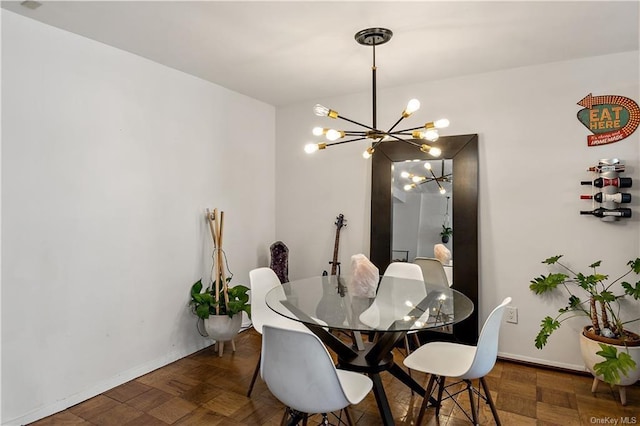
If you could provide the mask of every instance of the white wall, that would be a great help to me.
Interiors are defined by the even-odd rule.
[[[406,193],[403,202],[393,196],[393,214],[394,232],[392,235],[392,250],[405,250],[409,251],[407,259],[411,262],[417,256],[419,241],[420,231],[420,219],[422,194],[416,193]],[[397,259],[402,253],[391,253],[395,256],[391,259]]]
[[[577,320],[558,332],[542,352],[534,348],[533,341],[542,317],[557,311],[565,300],[542,300],[531,293],[528,288],[531,278],[547,271],[540,261],[549,256],[565,253],[568,263],[582,270],[594,260],[603,259],[603,273],[617,274],[628,260],[640,255],[639,191],[632,187],[635,215],[632,219],[613,224],[577,214],[591,204],[578,198],[585,188],[578,183],[590,176],[584,170],[602,158],[622,158],[627,165],[627,175],[638,179],[640,129],[625,140],[605,146],[586,147],[587,130],[575,117],[580,108],[576,103],[589,93],[596,95],[619,94],[640,102],[638,79],[639,72],[638,55],[636,51],[626,53],[503,71],[378,91],[378,122],[381,126],[392,125],[409,98],[416,97],[422,101],[422,109],[411,117],[409,125],[446,117],[453,123],[446,134],[479,133],[480,177],[480,289],[479,314],[481,321],[506,296],[513,296],[513,305],[519,308],[519,325],[503,324],[499,349],[504,356],[578,369],[582,368],[576,332],[585,321]],[[360,252],[368,254],[370,213],[370,163],[361,158],[366,142],[343,145],[308,155],[303,152],[303,145],[313,139],[309,130],[317,124],[326,127],[343,125],[312,114],[312,106],[319,102],[354,120],[370,122],[370,93],[364,93],[332,99],[318,99],[277,109],[276,235],[291,248],[290,279],[319,274],[332,254],[332,219],[341,211],[349,221],[349,227],[343,231],[340,250],[344,273],[348,273],[349,255]],[[384,85],[384,58],[378,58],[378,84]],[[368,78],[364,63],[362,79]]]
[[[197,334],[194,317],[187,308],[190,284],[210,272],[210,238],[203,215],[207,207],[225,210],[224,244],[236,283],[248,283],[248,270],[268,264],[268,247],[275,239],[275,111],[273,107],[123,51],[2,11],[2,424],[21,424],[48,415],[161,366],[211,343]],[[246,138],[246,123],[259,138]]]
[[[452,223],[453,211],[451,199],[447,200],[449,194],[445,197],[439,194],[430,194],[426,193],[422,195],[421,204],[421,219],[419,225],[418,252],[417,256],[435,258],[434,247],[437,244],[444,244],[450,251],[453,257],[453,235],[449,237],[448,243],[442,243],[442,236],[441,238],[442,227],[446,220],[445,216],[448,208],[449,217],[447,226],[455,228],[455,224]]]

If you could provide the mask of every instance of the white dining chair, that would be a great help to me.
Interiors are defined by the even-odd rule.
[[[347,424],[354,425],[348,410],[349,405],[360,403],[371,390],[373,384],[371,378],[359,373],[336,369],[331,356],[319,338],[314,334],[265,324],[262,329],[261,375],[272,394],[287,407],[283,419],[282,425],[289,413],[295,419],[302,419],[305,423],[309,414],[322,413],[324,424],[328,424],[327,413],[344,410]]]
[[[262,335],[264,325],[268,324],[296,330],[303,332],[311,333],[311,331],[301,323],[284,317],[276,313],[267,306],[265,299],[267,293],[272,289],[281,285],[279,278],[271,268],[266,267],[262,267],[251,270],[249,274],[250,279],[251,299],[251,317],[254,329]],[[260,358],[259,356],[247,394],[250,398],[260,367]]]
[[[417,280],[424,280],[421,268],[414,263],[400,262],[393,262],[388,265],[383,275],[387,276]]]
[[[391,262],[388,266],[383,275],[393,277],[424,281],[423,272],[421,267],[415,263],[399,262]],[[409,342],[409,335],[413,338],[415,344],[419,347],[420,343],[417,334],[418,329],[407,332],[404,338],[404,342],[406,354],[409,355],[411,350]],[[425,297],[426,295],[426,289],[425,291]]]
[[[443,264],[437,258],[417,257],[413,260],[421,269],[422,275],[425,283],[443,286],[444,287],[450,287],[451,285],[447,277]]]
[[[478,398],[478,405],[481,398],[489,405],[496,424],[500,425],[499,417],[485,380],[484,376],[489,373],[495,364],[497,356],[499,331],[505,307],[513,300],[508,296],[490,314],[483,326],[476,346],[472,346],[449,342],[430,342],[417,349],[404,359],[404,364],[407,368],[430,374],[428,385],[416,424],[420,424],[435,383],[439,384],[435,415],[437,420],[444,393],[448,394],[446,398],[451,398],[454,402],[474,424],[478,424],[478,408],[474,402],[474,393]],[[466,390],[468,392],[471,409],[471,416],[459,405],[455,397]],[[465,388],[452,393],[447,389],[462,382],[466,384]],[[484,395],[472,383],[473,379],[478,379]],[[456,382],[445,386],[445,378],[456,378]]]

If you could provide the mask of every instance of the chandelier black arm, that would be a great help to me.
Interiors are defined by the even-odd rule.
[[[414,142],[413,140],[407,139],[403,139],[399,137],[394,133],[392,134],[387,134],[391,137],[399,141],[411,144],[412,145],[421,148],[422,146],[422,144]]]
[[[424,125],[416,127],[407,129],[399,130],[393,133],[400,134],[407,132],[410,132],[421,129],[425,129],[425,127]]]
[[[443,190],[443,188],[435,175],[432,169],[429,169],[430,172],[433,178],[433,179],[437,184],[440,190]]]
[[[337,118],[338,118],[349,122],[360,126],[371,130],[376,132],[380,132],[381,133],[378,129],[375,128],[358,122],[350,119],[346,117],[340,115],[339,114]]]
[[[402,115],[386,133],[389,134],[391,134],[393,130],[405,117],[403,116]],[[394,132],[392,133],[396,133],[398,132]]]
[[[368,138],[364,137],[360,137],[362,138],[359,138],[347,140],[337,142],[327,143],[326,145],[327,147],[336,145],[343,144],[351,142],[363,140]]]
[[[384,137],[381,137],[379,138],[375,141],[372,143],[371,147],[374,149],[381,143]]]

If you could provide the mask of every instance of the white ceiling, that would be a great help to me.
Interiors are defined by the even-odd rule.
[[[323,1],[271,2],[221,1],[140,1],[136,2],[120,1],[100,2],[90,1],[46,2],[35,10],[27,9],[18,2],[1,2],[4,8],[124,50],[213,82],[276,106],[291,104],[301,101],[367,91],[371,90],[371,48],[356,44],[354,34],[359,30],[370,27],[386,27],[395,33],[390,42],[376,48],[377,82],[380,88],[576,58],[639,50],[639,9],[637,0],[616,2],[606,1],[496,2],[474,1],[419,2]]]

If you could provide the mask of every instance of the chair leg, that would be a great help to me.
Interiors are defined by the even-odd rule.
[[[484,391],[486,399],[489,404],[491,410],[496,424],[496,426],[501,426],[500,420],[493,400],[490,393],[484,377],[480,378],[480,383]]]
[[[280,426],[285,426],[286,424],[287,416],[289,412],[289,411],[288,407],[285,407],[283,416],[281,420]]]
[[[354,423],[350,413],[349,407],[348,406],[343,409],[346,418],[348,426],[355,426],[355,423]]]
[[[436,410],[435,414],[437,418],[438,417],[441,406],[442,401],[442,397],[445,386],[446,377],[444,376],[440,376],[438,377],[439,383],[439,387],[437,401]]]
[[[471,409],[473,422],[474,425],[478,425],[478,415],[476,406],[474,402],[473,394],[473,388],[472,384],[470,380],[464,380],[467,386],[467,391],[468,391]]]
[[[256,367],[255,367],[250,386],[247,393],[247,397],[250,397],[256,380],[259,372],[261,360],[261,352],[260,354],[257,363]]]
[[[421,406],[418,417],[416,421],[416,425],[420,425],[426,409],[427,405],[428,404],[435,380],[436,376],[432,374],[431,373],[430,377],[424,397]]]
[[[410,348],[408,337],[405,334],[404,338],[404,342],[406,354],[407,357],[411,353]],[[411,370],[412,369],[407,369],[407,370],[409,377],[412,377]],[[411,389],[411,390],[411,394],[413,397],[414,393],[413,389]]]
[[[412,333],[412,335],[416,348],[421,346],[421,344],[418,336],[417,333]]]

